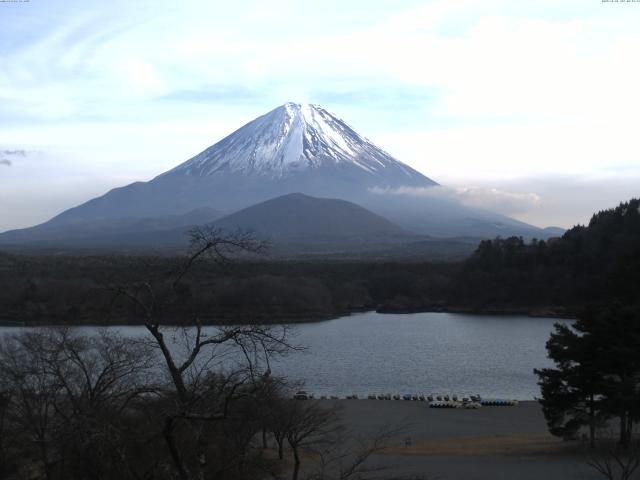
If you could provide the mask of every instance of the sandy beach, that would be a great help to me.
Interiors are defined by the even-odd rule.
[[[523,402],[513,407],[483,407],[477,410],[451,409],[430,409],[426,402],[362,400],[322,401],[326,404],[340,405],[342,421],[357,435],[367,435],[387,426],[405,426],[404,430],[385,452],[371,459],[372,465],[388,467],[388,471],[380,472],[379,477],[418,476],[432,480],[460,480],[489,479],[548,480],[597,479],[601,477],[585,463],[587,458],[580,444],[557,439],[549,434],[539,404],[533,401]]]

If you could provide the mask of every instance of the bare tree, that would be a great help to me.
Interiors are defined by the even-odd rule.
[[[372,435],[363,437],[355,436],[345,429],[336,429],[322,444],[322,448],[316,450],[318,457],[315,472],[309,476],[307,480],[362,480],[368,478],[371,474],[378,473],[384,469],[377,467],[373,467],[367,464],[371,457],[384,451],[392,441],[396,439],[408,428],[403,426],[386,426],[381,428]]]
[[[14,452],[15,448],[12,441],[13,437],[12,433],[9,427],[7,419],[8,415],[8,409],[10,401],[8,392],[0,390],[0,478],[9,478],[15,471],[16,465]]]
[[[101,332],[98,336],[86,337],[65,329],[45,329],[38,331],[29,331],[5,338],[0,345],[0,382],[5,393],[7,428],[17,436],[23,464],[29,465],[32,451],[38,452],[37,460],[46,479],[51,479],[70,472],[98,477],[95,473],[106,467],[110,470],[128,467],[128,460],[119,455],[119,462],[105,462],[106,457],[114,452],[108,449],[110,439],[117,435],[118,421],[133,400],[146,391],[144,379],[151,366],[151,358],[143,348],[113,333]]]
[[[595,450],[591,452],[590,458],[586,463],[608,480],[630,480],[640,466],[640,442],[635,442],[631,442],[628,448],[623,448],[619,445],[611,446],[610,443],[602,444]]]
[[[145,327],[152,337],[154,347],[160,351],[171,385],[169,391],[175,400],[164,417],[163,436],[179,477],[183,480],[202,479],[210,465],[205,441],[212,422],[228,419],[230,404],[235,400],[256,393],[258,380],[270,375],[270,357],[283,354],[294,348],[287,342],[287,328],[257,325],[223,326],[206,329],[196,311],[189,320],[172,321],[179,326],[170,327],[163,319],[163,313],[178,296],[185,279],[193,270],[198,262],[208,261],[220,264],[242,255],[262,253],[267,246],[243,231],[230,234],[211,228],[197,228],[191,231],[191,246],[189,255],[181,265],[164,278],[157,281],[146,279],[127,285],[115,285],[112,289],[132,302],[142,316]],[[219,371],[212,375],[214,368]]]
[[[119,476],[131,473],[134,477],[136,460],[125,451],[127,442],[117,441],[125,434],[127,417],[137,406],[136,402],[143,396],[156,393],[154,365],[154,356],[147,346],[134,339],[126,339],[114,332],[103,330],[89,336],[84,336],[65,329],[56,329],[47,337],[42,354],[51,374],[57,379],[61,388],[61,397],[57,404],[57,414],[63,419],[59,434],[64,464],[73,464],[75,469],[95,477],[101,477],[107,471],[117,472]]]
[[[0,379],[7,403],[5,421],[11,425],[11,430],[20,434],[19,442],[27,462],[30,461],[39,466],[47,479],[52,479],[54,464],[58,458],[52,450],[60,420],[56,415],[56,404],[61,387],[55,377],[48,373],[46,364],[39,354],[40,337],[31,332],[15,337],[4,338],[0,346]]]
[[[283,403],[285,416],[281,417],[284,422],[284,435],[291,449],[294,459],[294,466],[292,474],[292,480],[298,480],[301,463],[301,449],[309,449],[323,442],[333,432],[340,429],[336,408],[323,408],[316,402],[285,399]]]

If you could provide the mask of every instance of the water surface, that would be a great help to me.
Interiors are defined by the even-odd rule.
[[[304,381],[306,389],[317,394],[335,395],[407,392],[463,394],[478,393],[486,397],[492,396],[507,397],[524,400],[539,397],[539,391],[533,369],[552,365],[546,356],[545,344],[555,322],[569,322],[564,320],[505,315],[500,316],[440,313],[382,314],[367,312],[333,320],[294,326],[294,343],[305,346],[306,350],[275,361],[272,366],[273,373],[297,381]],[[112,327],[129,336],[145,335],[144,327]],[[3,332],[16,331],[20,328],[2,328]],[[79,327],[90,332],[95,327]]]
[[[277,371],[295,379],[305,380],[310,391],[326,394],[347,394],[353,392],[360,394],[383,392],[478,393],[484,396],[500,396],[521,399],[532,399],[540,395],[533,369],[552,365],[546,355],[545,344],[556,322],[568,322],[564,320],[519,316],[499,316],[435,313],[401,314],[379,314],[370,312],[315,324],[306,324],[298,328],[297,341],[309,347],[307,351],[281,360],[277,365]]]

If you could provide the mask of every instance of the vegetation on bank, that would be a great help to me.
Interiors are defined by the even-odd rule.
[[[640,200],[634,199],[615,208],[595,213],[587,226],[577,226],[569,230],[560,238],[526,243],[520,238],[499,239],[483,241],[471,257],[465,262],[456,286],[464,303],[480,305],[560,305],[579,313],[582,307],[601,304],[616,300],[627,305],[639,303],[637,289],[640,284]]]
[[[640,301],[636,291],[640,281],[640,200],[632,200],[616,208],[595,214],[588,225],[575,227],[559,238],[527,243],[516,237],[483,241],[469,259],[459,263],[433,262],[342,262],[246,261],[220,264],[211,260],[195,265],[190,277],[181,284],[179,295],[163,312],[166,320],[197,313],[204,322],[240,323],[251,322],[274,323],[325,319],[357,311],[376,310],[383,312],[451,311],[485,313],[524,313],[553,316],[577,316],[586,306],[602,304],[614,299],[626,305],[635,305]],[[138,313],[120,298],[114,298],[112,286],[141,278],[161,280],[181,265],[183,258],[114,256],[34,256],[0,254],[0,321],[34,324],[58,323],[85,324],[142,323]]]
[[[246,322],[279,323],[285,321],[304,321],[324,319],[359,311],[381,308],[405,308],[418,310],[443,306],[451,274],[459,266],[444,264],[400,264],[265,262],[247,262],[219,265],[211,261],[205,261],[195,267],[192,274],[181,286],[178,299],[163,312],[166,321],[197,312],[203,322]],[[138,313],[120,297],[116,299],[110,286],[143,277],[159,282],[181,262],[178,258],[92,257],[41,257],[5,256],[0,261],[0,304],[1,320],[24,322],[31,324],[48,323],[82,323],[105,324],[142,323]]]

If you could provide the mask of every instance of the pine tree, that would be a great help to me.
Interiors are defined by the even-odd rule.
[[[602,376],[601,391],[601,400],[603,407],[610,415],[618,418],[620,426],[619,440],[622,447],[626,447],[631,443],[633,426],[640,418],[640,316],[638,312],[618,305],[614,305],[589,317],[583,322],[590,331],[590,335],[597,340],[600,346],[597,352],[597,359]]]
[[[571,327],[556,323],[554,332],[547,343],[548,356],[556,363],[556,368],[548,368],[534,371],[539,377],[542,396],[540,402],[551,433],[566,439],[574,438],[581,428],[585,426],[589,428],[590,445],[594,447],[596,426],[599,419],[604,415],[599,398],[599,391],[601,387],[601,379],[597,363],[597,346],[591,337],[579,333],[578,325]]]
[[[640,418],[640,316],[637,311],[614,305],[598,311],[592,310],[587,312],[570,327],[557,324],[547,344],[548,355],[555,363],[557,367],[536,370],[542,395],[540,402],[551,433],[564,438],[572,438],[585,426],[589,427],[590,444],[594,444],[596,426],[600,420],[617,417],[620,423],[619,443],[625,448],[631,442],[633,426]]]

